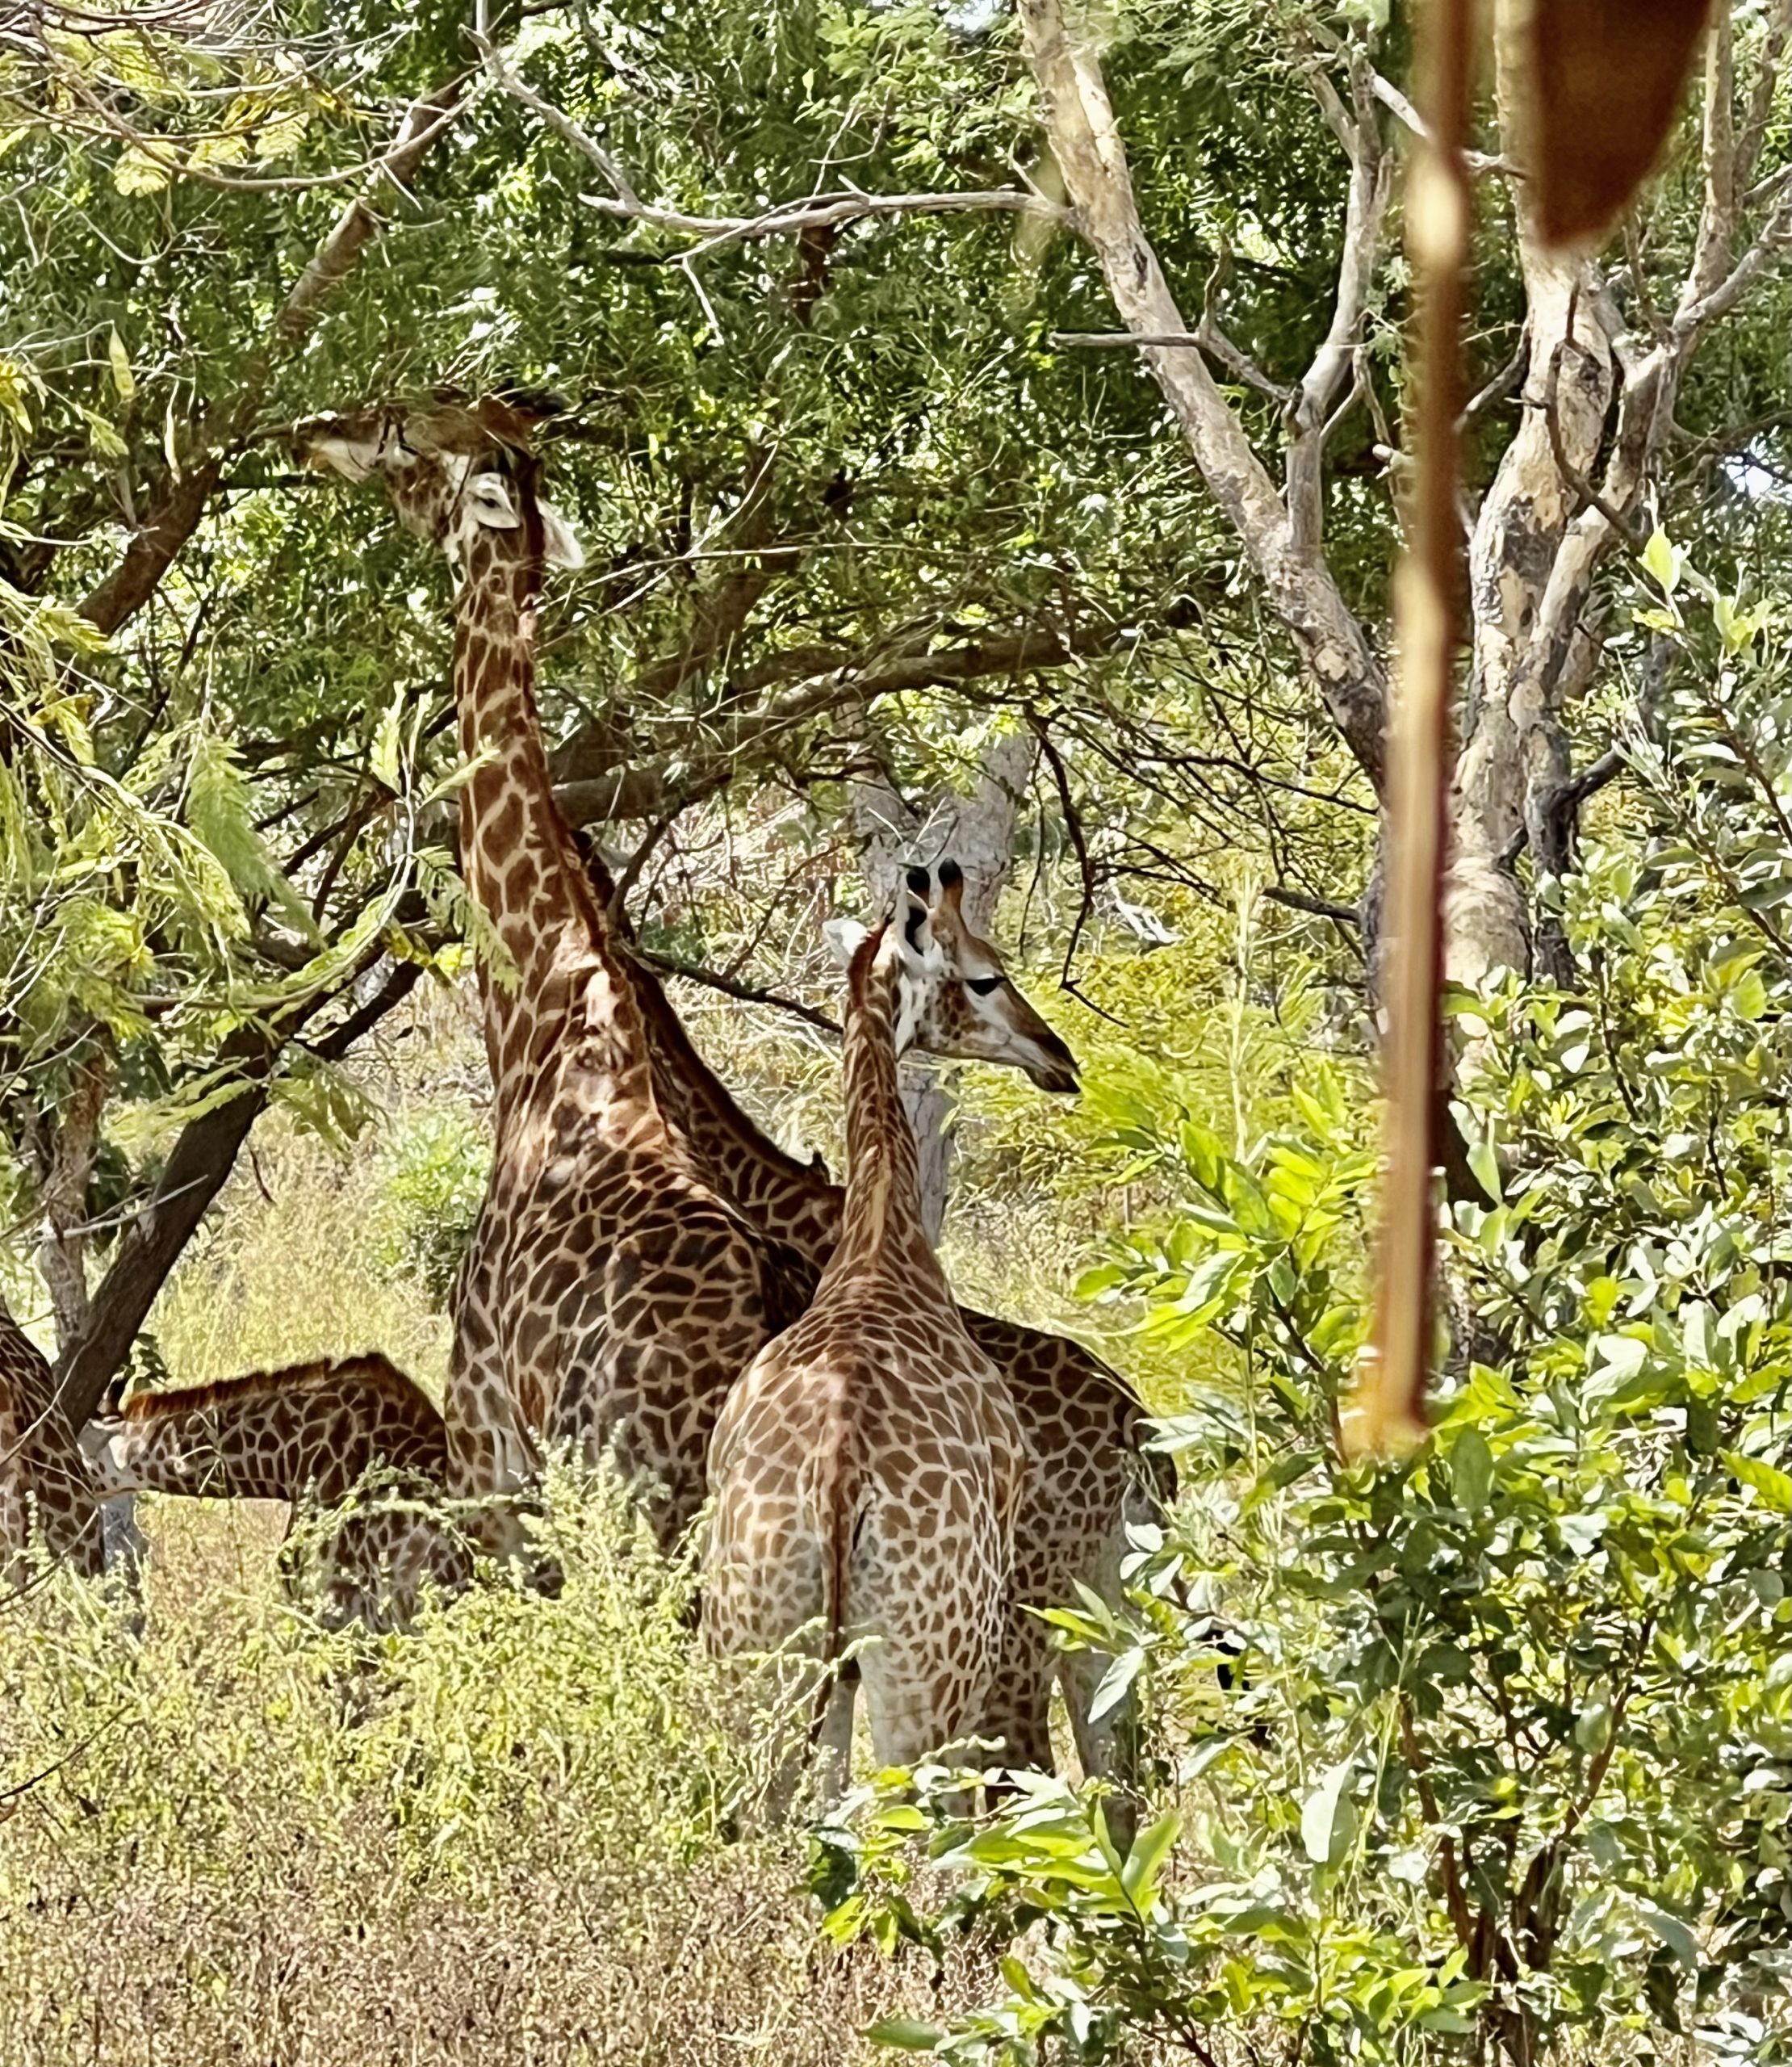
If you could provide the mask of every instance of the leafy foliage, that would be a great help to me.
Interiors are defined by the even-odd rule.
[[[1448,1222],[1459,1344],[1429,1445],[1402,1468],[1343,1462],[1339,1423],[1365,1330],[1364,1231],[1375,1170],[1335,1078],[1321,1070],[1297,1096],[1302,1126],[1233,1151],[1182,1112],[1131,1103],[1118,1140],[1164,1173],[1174,1201],[1155,1230],[1119,1244],[1087,1289],[1146,1302],[1145,1331],[1185,1346],[1216,1329],[1237,1361],[1162,1426],[1195,1491],[1134,1556],[1132,1615],[1116,1620],[1089,1604],[1050,1618],[1151,1687],[1169,1755],[1164,1813],[1121,1861],[1096,1807],[1060,1787],[1032,1788],[983,1829],[945,1824],[931,1849],[969,1877],[942,1915],[911,1906],[911,1856],[885,1834],[927,1826],[920,1809],[876,1806],[848,1848],[841,1928],[880,1914],[926,1938],[965,1915],[1045,1922],[1044,1948],[1004,1964],[1007,1995],[973,2019],[904,2040],[954,2061],[1023,2060],[1047,2036],[1076,2059],[1120,2058],[1141,2030],[1204,2060],[1225,2028],[1280,2030],[1314,2059],[1401,2057],[1477,2032],[1523,2060],[1568,2039],[1648,2057],[1672,2032],[1732,2057],[1783,2058],[1792,1886],[1792,1442],[1786,1109],[1792,965],[1764,933],[1755,887],[1783,786],[1774,625],[1730,603],[1679,626],[1672,718],[1642,756],[1661,807],[1645,849],[1598,850],[1556,895],[1590,977],[1584,996],[1511,982],[1459,1008],[1468,1053],[1459,1110],[1494,1203],[1457,1203]],[[1754,774],[1711,744],[1761,740]]]

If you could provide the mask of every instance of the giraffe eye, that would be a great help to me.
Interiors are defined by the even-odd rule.
[[[966,979],[967,987],[974,994],[981,997],[986,997],[992,995],[1001,987],[1005,979],[1001,975]]]

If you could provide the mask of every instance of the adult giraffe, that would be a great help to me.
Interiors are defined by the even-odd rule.
[[[941,962],[932,940],[925,872],[917,871],[898,913],[850,955],[843,1077],[848,1168],[840,1235],[802,1319],[763,1349],[726,1402],[710,1460],[716,1514],[705,1563],[702,1625],[710,1646],[725,1654],[779,1652],[819,1624],[821,1658],[831,1665],[853,1643],[878,1763],[911,1766],[978,1725],[997,1665],[1011,1579],[1014,1520],[1027,1470],[1023,1428],[999,1369],[973,1342],[926,1233],[916,1144],[898,1090],[898,1061],[923,1015]],[[831,1690],[827,1734],[838,1784],[850,1746],[852,1688],[844,1677]]]
[[[460,792],[462,869],[517,976],[513,987],[482,966],[481,991],[495,1105],[494,1167],[456,1294],[456,1337],[446,1401],[451,1491],[465,1495],[520,1491],[538,1469],[542,1436],[614,1448],[626,1477],[659,1489],[649,1509],[663,1542],[680,1536],[701,1503],[707,1441],[722,1396],[764,1340],[796,1317],[813,1286],[814,1268],[744,1220],[705,1180],[657,1081],[626,953],[597,902],[572,835],[553,798],[534,696],[534,613],[547,565],[576,566],[582,555],[565,522],[541,500],[528,434],[538,415],[496,398],[420,412],[386,408],[315,421],[299,434],[305,456],[355,482],[380,479],[402,522],[445,551],[459,577],[454,672],[462,749],[473,771]],[[1015,992],[992,1018],[942,996],[920,1030],[919,1046],[1035,1069],[1069,1069],[1069,1050]]]
[[[572,1438],[592,1451],[612,1449],[625,1477],[640,1487],[660,1541],[676,1541],[701,1504],[707,1443],[722,1395],[763,1342],[798,1310],[767,1247],[705,1184],[659,1108],[634,997],[551,786],[534,696],[535,614],[547,566],[576,567],[583,556],[570,528],[538,496],[538,463],[528,448],[535,412],[492,400],[419,412],[387,408],[316,421],[299,434],[304,454],[353,481],[380,480],[402,522],[446,552],[458,579],[453,674],[462,753],[473,770],[460,791],[461,865],[471,895],[490,920],[515,982],[482,961],[479,980],[494,1101],[495,1153],[487,1191],[456,1290],[454,1343],[445,1401],[450,1491],[462,1496],[512,1494],[537,1477],[544,1442]],[[491,1548],[519,1548],[515,1522],[486,1532]]]
[[[1128,1696],[1098,1719],[1090,1713],[1107,1661],[1095,1652],[1057,1652],[1036,1610],[1077,1603],[1079,1585],[1116,1603],[1128,1522],[1145,1521],[1174,1488],[1168,1460],[1143,1450],[1144,1411],[1119,1375],[1080,1344],[1036,1328],[962,1309],[971,1338],[1003,1369],[1026,1432],[1030,1463],[1015,1521],[1012,1595],[999,1661],[975,1734],[1003,1743],[1015,1765],[1050,1770],[1049,1693],[1058,1678],[1083,1769],[1130,1787],[1137,1779],[1137,1706]],[[845,1195],[819,1163],[805,1163],[781,1150],[745,1115],[697,1050],[649,964],[630,951],[630,976],[652,1047],[655,1080],[666,1107],[710,1184],[753,1222],[822,1269],[840,1239]],[[1070,1058],[1010,981],[996,949],[970,931],[961,915],[961,877],[952,862],[942,864],[931,929],[940,958],[927,1026],[916,1045],[983,1046],[999,1060],[1016,1061],[1015,1042],[1033,1042],[1036,1080],[1061,1090]],[[584,850],[601,901],[612,904],[615,885],[588,843]]]
[[[19,1587],[29,1579],[34,1549],[88,1578],[100,1577],[104,1562],[97,1503],[81,1453],[57,1403],[54,1378],[47,1359],[0,1301],[0,1585]]]

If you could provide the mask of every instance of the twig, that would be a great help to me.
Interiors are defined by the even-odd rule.
[[[1583,802],[1614,780],[1628,765],[1627,757],[1620,748],[1610,748],[1573,780],[1553,790],[1543,804],[1544,813],[1550,815],[1577,808]],[[1497,866],[1503,869],[1511,869],[1529,842],[1529,824],[1522,820],[1497,857]]]
[[[637,941],[631,950],[657,969],[746,1002],[770,1005],[790,1014],[836,1038],[842,1031],[837,1022],[818,1009],[776,992],[749,983],[705,966],[642,946]]]

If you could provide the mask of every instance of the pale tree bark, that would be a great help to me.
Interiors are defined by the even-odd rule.
[[[1792,0],[1773,0],[1747,107],[1738,119],[1730,15],[1719,10],[1708,42],[1702,146],[1705,197],[1692,258],[1673,308],[1627,321],[1597,260],[1546,254],[1526,219],[1525,181],[1516,178],[1528,352],[1521,424],[1474,518],[1471,554],[1472,660],[1450,812],[1453,863],[1444,918],[1446,973],[1473,983],[1501,965],[1570,979],[1565,941],[1546,916],[1534,952],[1528,902],[1514,865],[1527,845],[1539,872],[1556,874],[1570,865],[1576,812],[1593,771],[1573,775],[1562,717],[1597,663],[1594,581],[1614,543],[1623,543],[1658,472],[1680,386],[1698,344],[1792,241],[1792,173],[1756,178],[1792,23]],[[1315,63],[1308,74],[1349,167],[1336,304],[1322,345],[1297,383],[1278,383],[1204,312],[1199,326],[1187,325],[1142,225],[1095,44],[1058,0],[1016,0],[1047,140],[1082,234],[1096,256],[1116,307],[1181,427],[1197,469],[1237,535],[1343,740],[1380,788],[1387,681],[1380,646],[1348,608],[1323,557],[1323,461],[1329,434],[1365,390],[1359,350],[1380,247],[1391,164],[1382,123],[1417,123],[1409,103],[1357,52],[1338,55],[1343,91]],[[1207,367],[1210,356],[1228,375],[1283,398],[1285,452],[1279,488]],[[1497,14],[1502,150],[1476,169],[1522,174],[1524,145],[1511,88],[1520,0],[1502,0]]]
[[[59,1110],[39,1115],[23,1144],[37,1175],[40,1227],[37,1264],[50,1294],[60,1356],[90,1323],[92,1302],[87,1280],[89,1189],[101,1138],[101,1126],[111,1082],[111,1059],[106,1049],[93,1046],[75,1063],[66,1096]],[[147,1546],[136,1521],[135,1495],[125,1495],[102,1504],[100,1511],[105,1566],[136,1587]]]
[[[941,790],[918,804],[904,798],[881,776],[858,782],[853,790],[852,815],[861,846],[862,867],[877,912],[890,910],[905,869],[917,863],[932,866],[945,857],[957,861],[965,876],[964,914],[973,931],[986,935],[1011,873],[1015,826],[1032,769],[1035,745],[1029,734],[1009,732],[991,740],[981,757],[975,786],[969,796]],[[934,1063],[918,1059],[904,1065],[902,1095],[920,1152],[923,1210],[930,1239],[939,1240],[949,1200],[954,1146],[954,1101]]]

